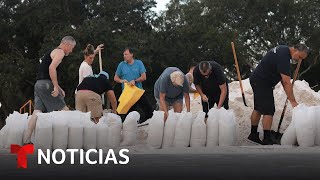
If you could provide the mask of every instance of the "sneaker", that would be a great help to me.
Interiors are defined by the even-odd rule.
[[[262,145],[273,145],[274,143],[272,139],[270,138],[264,138],[262,142]]]
[[[262,143],[262,142],[259,137],[259,133],[258,132],[256,133],[250,133],[249,137],[248,135],[248,140],[249,140],[254,143],[261,145]]]

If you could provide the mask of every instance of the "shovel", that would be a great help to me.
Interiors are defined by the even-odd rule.
[[[231,42],[231,44],[233,52],[235,63],[236,68],[237,72],[237,74],[239,82],[242,95],[244,105],[247,106],[244,92],[243,88],[242,83],[240,72],[240,71],[237,58],[235,49],[234,42]]]

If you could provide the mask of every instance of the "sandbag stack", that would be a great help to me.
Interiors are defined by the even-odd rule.
[[[31,139],[34,144],[36,149],[40,149],[45,151],[48,149],[52,150],[56,149],[60,149],[64,150],[69,149],[82,149],[87,150],[92,149],[115,148],[120,146],[122,129],[122,120],[117,114],[107,113],[100,119],[98,125],[91,121],[91,112],[85,113],[78,111],[55,111],[50,113],[37,113],[37,119],[36,126]],[[10,148],[11,144],[23,145],[23,135],[27,129],[29,120],[32,117],[27,114],[22,114],[15,112],[9,115],[6,120],[6,125],[0,131],[0,148]],[[128,146],[136,144],[137,132],[137,122],[140,118],[140,114],[137,112],[131,112],[126,119],[127,121],[123,130],[124,138],[124,145]]]
[[[163,148],[176,147],[180,148],[187,147],[202,147],[231,146],[235,145],[236,141],[236,124],[234,112],[231,110],[225,110],[224,108],[218,109],[213,108],[209,111],[207,119],[205,123],[205,112],[197,112],[195,116],[190,112],[175,113],[169,110],[169,114],[163,128],[164,117],[161,115],[165,112],[159,111],[155,111],[153,116],[150,121],[149,127],[148,138],[148,145],[156,149]],[[197,117],[194,119],[192,118]]]
[[[300,146],[305,147],[309,147],[317,145],[318,147],[320,144],[320,106],[313,106],[309,107],[303,104],[300,104],[300,105],[293,109],[292,116],[292,120],[290,124],[286,130],[285,131],[281,139],[281,144],[284,145],[294,145],[298,144]]]

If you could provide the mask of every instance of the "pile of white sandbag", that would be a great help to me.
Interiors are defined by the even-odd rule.
[[[22,114],[19,113],[15,111],[7,117],[6,121],[6,125],[1,129],[0,134],[0,148],[10,148],[10,145],[13,144],[22,145],[23,143],[23,135],[28,123],[28,113]]]
[[[303,104],[300,104],[300,105],[293,109],[292,116],[292,120],[290,124],[283,134],[281,141],[281,145],[294,145],[298,144],[300,146],[304,147],[319,146],[320,144],[320,106],[311,106],[309,107]]]
[[[34,133],[32,139],[35,145],[35,148],[44,150],[49,149],[82,149],[86,150],[90,149],[115,148],[121,145],[126,146],[135,145],[137,137],[138,125],[137,123],[140,118],[140,114],[138,112],[134,111],[128,114],[123,125],[120,116],[112,113],[105,113],[103,117],[100,119],[98,124],[93,123],[90,118],[91,113],[83,113],[79,111],[56,111],[49,113],[37,113],[37,121]],[[0,131],[0,148],[10,148],[11,144],[23,145],[23,136],[28,126],[28,121],[31,116],[28,119],[28,114],[22,114],[15,112],[6,119],[6,125]],[[123,142],[121,144],[121,137],[123,138]]]
[[[212,108],[208,114],[207,122],[205,123],[205,112],[199,112],[193,116],[191,112],[173,113],[175,112],[169,111],[167,119],[164,124],[164,112],[160,111],[154,111],[153,116],[150,121],[148,134],[147,143],[149,147],[154,149],[174,147],[201,147],[208,146],[206,147],[223,146],[231,146],[235,145],[236,139],[236,123],[234,114],[232,110],[225,110],[224,108],[218,109]]]

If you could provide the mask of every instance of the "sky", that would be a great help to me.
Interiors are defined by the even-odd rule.
[[[162,10],[162,11],[166,9],[166,4],[170,2],[170,0],[155,0],[157,3],[156,8],[153,8],[154,11],[159,12]]]

